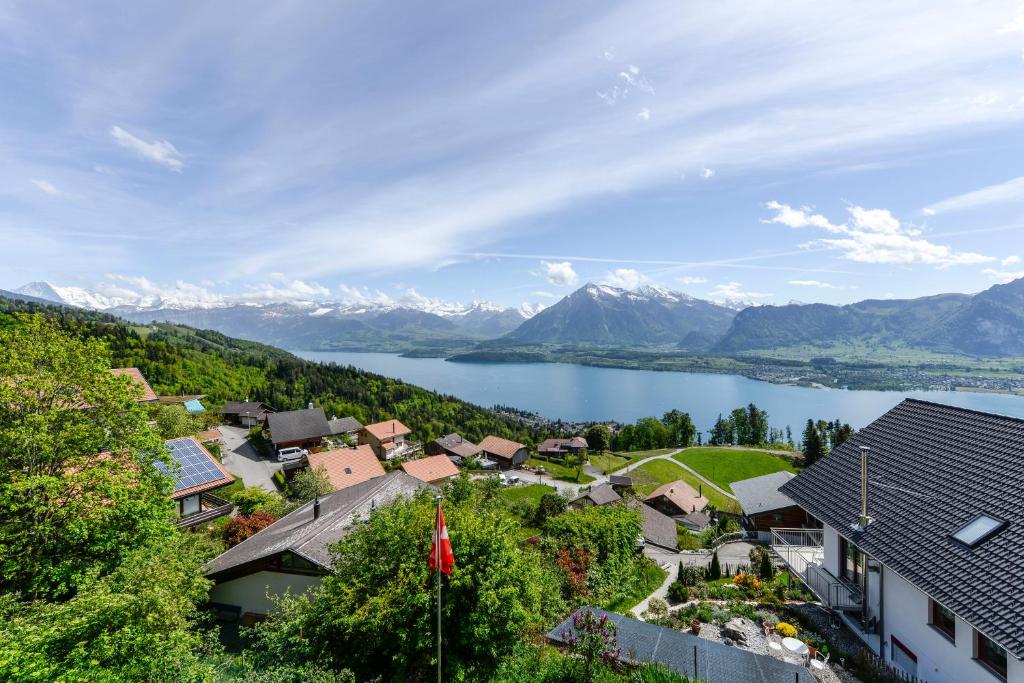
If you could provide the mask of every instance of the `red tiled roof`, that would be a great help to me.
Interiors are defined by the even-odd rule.
[[[316,453],[310,453],[307,459],[311,469],[324,468],[332,485],[336,491],[385,475],[385,471],[369,445],[364,444],[353,449],[347,448],[337,449]]]
[[[479,444],[481,450],[495,455],[507,458],[512,458],[518,450],[526,446],[523,444],[492,435],[488,435]]]
[[[401,465],[402,469],[408,474],[422,481],[429,483],[458,475],[459,470],[446,455],[437,455],[406,462]]]
[[[136,382],[141,384],[143,389],[142,397],[139,400],[143,402],[157,401],[158,397],[139,369],[134,367],[128,368],[114,368],[109,371],[117,376],[127,376]]]
[[[399,435],[411,434],[411,430],[398,420],[393,419],[388,421],[367,425],[363,428],[380,441],[389,440]]]
[[[201,442],[205,443],[218,440],[222,438],[222,434],[219,429],[215,428],[201,433],[198,438]]]
[[[708,506],[708,500],[682,480],[679,480],[662,485],[651,493],[645,500],[650,501],[663,496],[669,500],[686,513],[693,511],[701,511]]]

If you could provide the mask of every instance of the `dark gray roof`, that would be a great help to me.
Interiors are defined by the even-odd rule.
[[[268,414],[268,424],[272,440],[275,444],[327,436],[332,435],[323,408],[308,408],[300,410]]]
[[[434,440],[435,443],[444,450],[461,458],[472,458],[476,456],[480,453],[480,447],[476,444],[463,438],[462,436],[456,433],[452,433]]]
[[[623,475],[613,475],[615,474],[609,476],[609,483],[616,486],[624,486],[629,487],[633,485],[633,481],[631,477]]]
[[[255,402],[245,401],[243,402],[227,402],[218,412],[218,414],[227,415],[242,415],[256,417],[267,412],[273,412],[261,402]]]
[[[733,482],[730,486],[744,513],[749,516],[778,510],[796,505],[789,497],[778,491],[780,487],[796,475],[787,471],[780,471],[750,479]]]
[[[1024,572],[1024,420],[916,400],[906,400],[854,435],[851,439],[782,487],[782,492],[827,525],[1018,657],[1024,657],[1024,594],[1019,581]],[[1009,522],[1008,527],[971,549],[949,537],[981,512]],[[873,520],[864,531],[853,531],[860,509],[860,446],[870,446],[868,515]]]
[[[807,668],[682,632],[648,623],[595,608],[583,607],[549,632],[546,637],[555,644],[565,644],[573,632],[573,617],[584,610],[591,610],[599,618],[605,615],[616,627],[617,644],[621,651],[620,660],[627,662],[659,662],[681,675],[710,683],[815,683],[815,679]]]
[[[710,516],[704,512],[692,511],[681,517],[681,521],[696,529],[701,530],[705,528],[710,524],[711,520]]]
[[[646,542],[650,544],[673,550],[677,548],[678,542],[677,533],[677,524],[674,519],[648,505],[634,499],[628,505],[640,510],[644,517],[643,535]]]
[[[608,484],[601,484],[588,491],[582,493],[573,500],[578,500],[584,498],[588,498],[596,505],[603,505],[613,503],[621,500],[621,496]]]
[[[345,417],[341,418],[335,418],[328,421],[329,428],[332,435],[345,434],[357,431],[363,427],[361,423],[353,417]]]
[[[400,471],[357,484],[320,498],[320,516],[314,521],[312,512],[313,502],[307,503],[261,531],[213,559],[204,568],[204,574],[209,577],[257,560],[289,551],[329,569],[332,561],[327,547],[338,541],[351,531],[354,518],[366,518],[374,508],[384,506],[403,496],[410,496],[420,489],[432,487]]]

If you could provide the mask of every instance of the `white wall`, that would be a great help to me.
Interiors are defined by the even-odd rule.
[[[263,571],[215,585],[210,593],[209,601],[240,607],[242,614],[249,612],[260,614],[269,614],[274,606],[267,598],[268,589],[271,595],[282,595],[290,589],[292,595],[301,594],[319,585],[321,577],[268,571]]]
[[[886,651],[886,659],[891,661],[893,647],[890,638],[894,636],[918,657],[918,679],[928,683],[957,683],[969,681],[973,683],[997,683],[999,679],[973,659],[973,628],[966,622],[957,617],[955,644],[929,624],[929,601],[927,596],[889,569],[884,569],[884,596]],[[1008,655],[1008,683],[1024,683],[1024,664]]]
[[[839,537],[835,529],[827,525],[823,525],[823,546],[824,558],[823,567],[835,577],[839,577],[839,564],[838,560],[839,552]]]

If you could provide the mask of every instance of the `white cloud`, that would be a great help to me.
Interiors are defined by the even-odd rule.
[[[902,224],[886,209],[867,209],[857,206],[848,207],[849,222],[841,225],[833,224],[820,214],[808,215],[807,208],[800,210],[773,201],[765,205],[777,214],[764,222],[779,223],[793,227],[817,227],[843,237],[817,239],[804,246],[837,250],[848,260],[865,263],[903,264],[925,264],[940,267],[988,262],[995,258],[971,252],[958,252],[946,245],[935,244],[919,237],[921,231],[916,227]]]
[[[813,287],[825,289],[842,289],[842,287],[826,282],[815,280],[788,280],[789,285],[804,287]]]
[[[558,296],[553,293],[541,290],[536,290],[531,292],[531,295],[546,298],[555,298]]]
[[[1024,175],[1010,180],[944,199],[925,207],[922,211],[927,215],[934,215],[945,212],[976,208],[990,205],[1024,201]]]
[[[708,294],[715,300],[738,301],[766,298],[773,296],[773,294],[764,292],[743,290],[740,282],[733,281],[716,285]]]
[[[578,275],[574,270],[571,263],[567,261],[559,262],[551,262],[543,261],[541,262],[545,269],[545,276],[550,283],[562,286],[572,286],[578,283]]]
[[[708,281],[706,278],[698,276],[684,276],[679,278],[678,277],[678,281],[685,285],[700,284],[706,283]]]
[[[630,290],[634,289],[649,281],[647,277],[637,270],[628,268],[620,268],[607,273],[603,282],[612,286]]]
[[[139,156],[159,164],[180,173],[184,165],[183,157],[173,144],[166,140],[156,140],[148,142],[133,135],[120,127],[115,125],[110,129],[110,133],[119,146],[134,152]]]
[[[329,289],[317,283],[290,278],[279,272],[270,273],[269,282],[248,286],[246,298],[270,301],[311,301],[323,300],[329,297],[330,293]]]
[[[982,273],[998,283],[1003,284],[1024,277],[1024,271],[1003,271],[995,269],[983,269]]]
[[[1001,260],[1001,264],[1004,266],[1007,266],[1021,263],[1022,261],[1021,257],[1017,255],[1008,256]]]
[[[645,107],[640,110],[636,116],[638,121],[649,121],[651,117],[651,113],[650,109]]]
[[[1008,23],[997,30],[997,34],[1006,34],[1011,33],[1024,32],[1024,5],[1021,5],[1017,10],[1015,17]]]
[[[711,178],[717,173],[714,169],[703,167],[699,172],[700,177],[706,180]]]
[[[44,193],[53,196],[59,195],[60,193],[56,187],[48,181],[40,179],[31,179],[30,183]]]

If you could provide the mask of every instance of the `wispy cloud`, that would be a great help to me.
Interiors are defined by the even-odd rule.
[[[679,282],[685,285],[702,284],[708,282],[707,278],[699,276],[683,276],[678,278]]]
[[[542,265],[545,270],[545,276],[548,281],[553,284],[563,286],[571,286],[577,284],[578,280],[578,275],[569,261],[553,262],[542,261]]]
[[[774,294],[765,292],[746,290],[740,282],[730,281],[730,282],[718,284],[708,293],[712,300],[734,302],[768,298]]]
[[[1007,266],[1021,263],[1022,261],[1021,257],[1017,255],[1012,255],[1006,257],[1001,260],[1001,264],[1004,266]]]
[[[603,282],[612,286],[632,290],[649,281],[648,278],[642,273],[634,269],[625,268],[621,268],[608,272],[603,279]]]
[[[51,196],[58,196],[60,193],[56,187],[48,181],[40,179],[31,179],[30,183],[40,191]]]
[[[982,207],[990,205],[1017,202],[1024,202],[1024,175],[1010,180],[944,199],[925,207],[922,211],[927,215],[936,215],[942,213]]]
[[[1002,284],[1024,277],[1024,271],[1009,271],[994,269],[983,269],[982,273],[995,282]]]
[[[119,146],[132,151],[140,157],[154,162],[176,172],[180,173],[184,166],[184,160],[180,152],[167,140],[146,141],[131,134],[119,126],[115,125],[110,130],[111,135]]]
[[[788,284],[793,286],[806,287],[811,287],[825,289],[843,289],[843,287],[826,282],[815,280],[789,280]]]
[[[701,178],[707,180],[715,176],[716,172],[713,168],[702,167],[699,174]]]
[[[555,294],[547,291],[539,290],[531,291],[531,295],[540,297],[545,298],[555,298],[558,296]]]

